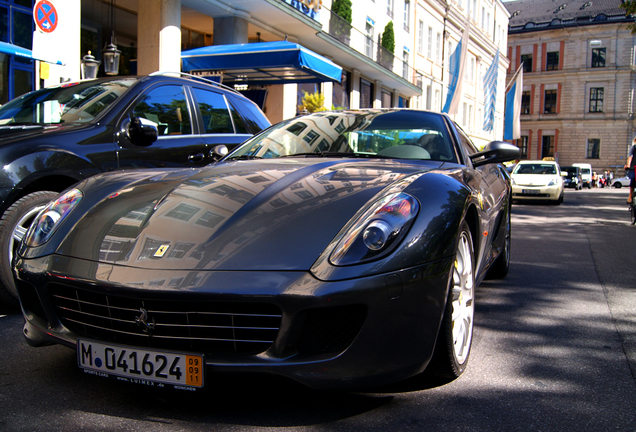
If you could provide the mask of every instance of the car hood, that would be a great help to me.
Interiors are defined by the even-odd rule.
[[[122,185],[122,176],[100,176],[89,180],[84,188],[86,196],[81,208],[90,208],[78,219],[67,221],[75,224],[57,249],[57,254],[135,268],[189,270],[308,270],[321,253],[359,209],[385,188],[408,176],[441,167],[441,163],[403,163],[391,160],[367,160],[302,158],[220,163],[200,170],[168,170],[127,174],[128,182]],[[103,191],[99,202],[90,203],[98,188]],[[118,184],[115,190],[109,183]]]

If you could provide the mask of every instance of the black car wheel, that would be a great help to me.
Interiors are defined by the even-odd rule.
[[[452,380],[460,376],[464,371],[467,365],[471,347],[473,331],[474,313],[475,280],[474,269],[474,252],[471,234],[468,224],[464,221],[458,238],[456,255],[451,277],[448,298],[445,311],[432,362],[433,374]]]
[[[20,199],[14,203],[5,211],[0,220],[0,300],[13,305],[17,304],[17,291],[13,277],[12,266],[13,258],[22,239],[33,221],[39,212],[48,202],[57,197],[60,193],[49,191],[42,191],[29,194]]]

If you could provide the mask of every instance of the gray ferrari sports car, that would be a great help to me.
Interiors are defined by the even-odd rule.
[[[485,277],[499,278],[507,275],[510,259],[511,191],[509,174],[500,163],[519,157],[515,145],[494,141],[478,152],[466,134],[445,114],[403,109],[379,110],[370,109],[311,114],[275,124],[209,166],[193,169],[164,169],[109,173],[86,179],[50,202],[38,215],[24,239],[14,263],[16,283],[26,323],[23,331],[29,345],[38,346],[54,343],[76,349],[78,367],[90,374],[136,383],[190,390],[212,385],[215,372],[261,372],[282,375],[314,388],[358,388],[400,381],[420,374],[428,367],[451,379],[460,375],[467,365],[472,341],[475,289]],[[144,134],[154,134],[157,126],[147,121]],[[222,156],[222,145],[210,150]]]

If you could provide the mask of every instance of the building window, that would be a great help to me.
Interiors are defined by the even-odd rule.
[[[409,32],[410,16],[410,2],[409,0],[405,0],[404,3],[404,29],[407,33]]]
[[[428,36],[427,53],[427,57],[430,59],[432,59],[432,34],[433,30],[432,27],[428,27]]]
[[[532,72],[532,54],[523,54],[525,55],[521,55],[521,61],[523,64],[523,72],[526,73]]]
[[[606,52],[606,48],[594,48],[596,49],[592,49],[592,68],[605,67]]]
[[[408,64],[409,56],[409,52],[405,50],[403,52],[403,78],[407,80],[409,80],[409,68]]]
[[[557,90],[545,90],[544,107],[544,114],[555,114],[557,113],[556,109],[557,105]]]
[[[529,138],[528,136],[524,136],[522,135],[517,141],[517,146],[519,147],[520,151],[520,157],[525,158],[529,157],[528,156],[528,144]]]
[[[423,54],[423,47],[424,39],[423,41],[424,35],[424,22],[421,20],[419,20],[418,25],[418,53]]]
[[[441,61],[441,33],[438,32],[436,38],[436,60],[439,64]]]
[[[521,110],[521,114],[530,114],[531,96],[531,92],[529,91],[524,91],[523,93],[522,91]]]
[[[603,112],[604,88],[591,88],[590,93],[589,112],[594,113],[599,113]]]
[[[374,27],[371,23],[367,22],[366,25],[365,51],[365,55],[369,57],[373,57],[373,47],[374,31]]]
[[[550,157],[554,157],[554,145],[555,137],[553,136],[543,136],[542,139],[542,151],[541,158]]]
[[[368,81],[361,79],[360,82],[360,108],[372,108],[372,103],[373,85]]]
[[[393,0],[387,0],[387,13],[389,16],[389,17],[393,18]]]
[[[546,71],[554,70],[558,70],[559,64],[559,52],[548,52],[546,56]]]
[[[599,159],[600,157],[600,139],[588,139],[587,146],[587,151],[586,158],[589,159]]]

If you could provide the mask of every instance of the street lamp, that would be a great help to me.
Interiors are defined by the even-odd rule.
[[[102,51],[102,55],[104,62],[104,70],[107,75],[117,75],[119,71],[119,66],[121,51],[117,49],[116,40],[113,32],[110,44],[107,44]]]
[[[88,51],[88,54],[83,57],[81,61],[81,79],[96,79],[100,63],[100,61],[96,60],[92,54],[91,56],[91,51]]]

